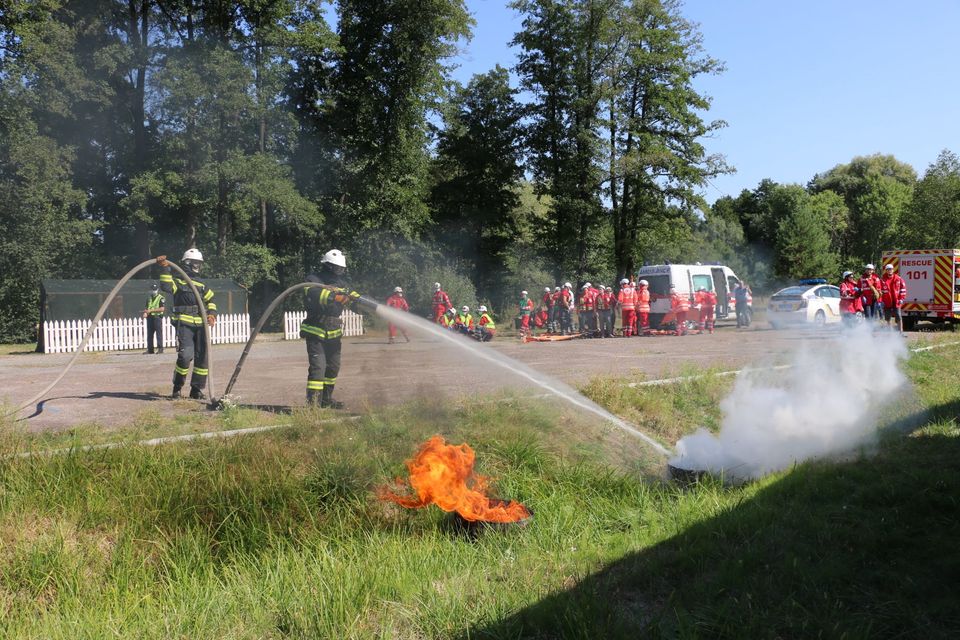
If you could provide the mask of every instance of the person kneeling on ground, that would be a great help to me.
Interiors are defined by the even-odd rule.
[[[478,307],[478,312],[481,314],[477,322],[477,327],[475,335],[479,341],[484,342],[491,341],[495,334],[496,326],[494,321],[486,306],[482,305]]]
[[[471,315],[469,306],[465,305],[461,309],[460,314],[456,317],[455,328],[457,331],[468,335],[474,328],[473,316]]]
[[[439,322],[442,327],[451,330],[455,330],[456,328],[457,313],[455,309],[451,307],[441,317]]]

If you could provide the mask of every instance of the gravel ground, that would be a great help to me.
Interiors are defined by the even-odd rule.
[[[788,353],[837,334],[834,329],[776,331],[757,325],[741,331],[729,323],[720,323],[714,335],[667,336],[520,344],[515,338],[503,337],[481,347],[517,360],[538,371],[577,387],[596,375],[612,375],[640,381],[690,372],[709,367],[731,369],[749,365],[761,366],[783,361]],[[351,411],[392,405],[419,396],[455,398],[505,389],[543,393],[535,385],[433,336],[411,333],[411,343],[388,344],[385,337],[345,338],[336,396]],[[171,402],[163,397],[169,393],[176,353],[170,350],[161,356],[135,352],[85,354],[36,411],[25,411],[20,425],[31,431],[60,430],[84,423],[115,427],[136,421],[145,412],[167,415],[202,410],[202,404],[190,401]],[[233,393],[245,405],[278,410],[303,404],[307,364],[303,341],[283,341],[267,335],[253,347]],[[7,403],[23,402],[52,380],[68,362],[69,355],[14,354],[0,357],[0,394]],[[217,394],[223,390],[243,349],[241,344],[214,347],[212,369]],[[908,334],[908,341],[917,341],[919,334]]]

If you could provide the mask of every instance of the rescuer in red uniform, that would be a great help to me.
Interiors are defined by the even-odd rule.
[[[623,278],[620,282],[621,287],[618,296],[618,300],[621,310],[623,336],[628,337],[633,335],[634,329],[636,322],[636,290],[629,283],[629,279]]]
[[[651,298],[650,294],[648,281],[644,280],[639,280],[636,293],[636,314],[637,312],[636,326],[638,333],[642,331],[643,335],[649,335],[650,331],[649,324],[650,302]]]
[[[534,302],[530,298],[527,291],[525,290],[520,292],[520,298],[518,304],[520,324],[519,328],[521,335],[528,334],[530,333],[530,323],[534,308]]]
[[[434,292],[432,300],[432,306],[435,322],[441,323],[441,319],[446,311],[449,309],[455,309],[447,293],[443,291],[440,283],[436,282],[434,285]]]
[[[861,291],[852,271],[845,271],[843,274],[843,280],[840,286],[840,296],[841,298],[839,307],[842,321],[848,325],[857,323],[862,315],[863,309]]]
[[[397,285],[394,290],[392,295],[387,298],[386,303],[387,306],[398,309],[405,312],[409,312],[409,305],[404,296],[402,288]],[[394,344],[398,328],[392,323],[388,323],[389,340],[389,344]],[[399,329],[408,344],[410,341],[408,335],[401,326]]]
[[[681,336],[687,334],[686,322],[688,313],[690,309],[690,303],[689,296],[678,293],[675,286],[670,286],[671,304],[671,308],[675,315],[676,323],[676,335]]]
[[[875,268],[873,264],[866,264],[858,285],[861,292],[864,316],[871,319],[878,319],[881,314],[881,279],[875,274]]]
[[[884,319],[888,326],[891,319],[896,319],[898,328],[902,334],[903,331],[903,323],[901,309],[902,304],[905,299],[907,293],[904,280],[894,272],[894,268],[893,264],[887,264],[884,268],[884,274],[881,280],[881,293],[884,312]]]
[[[701,335],[706,329],[710,334],[714,334],[715,314],[715,309],[717,302],[717,298],[715,293],[706,289],[705,287],[700,287],[694,300],[699,307],[699,325],[698,330]]]

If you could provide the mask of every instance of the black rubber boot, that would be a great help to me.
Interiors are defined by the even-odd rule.
[[[323,391],[322,399],[320,404],[321,408],[343,409],[344,404],[341,402],[336,401],[332,399],[333,389],[329,387],[325,387]]]
[[[205,398],[205,396],[203,392],[200,388],[196,387],[191,387],[189,398],[197,400],[201,400]]]
[[[182,387],[179,387],[175,386],[172,391],[172,392],[170,396],[171,399],[181,399],[182,397]]]
[[[312,407],[321,405],[322,401],[321,396],[321,391],[309,389],[306,393],[306,405]]]

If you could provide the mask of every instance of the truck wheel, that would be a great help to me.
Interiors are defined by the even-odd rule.
[[[916,327],[916,320],[912,318],[903,318],[903,325],[904,331],[914,331]]]

